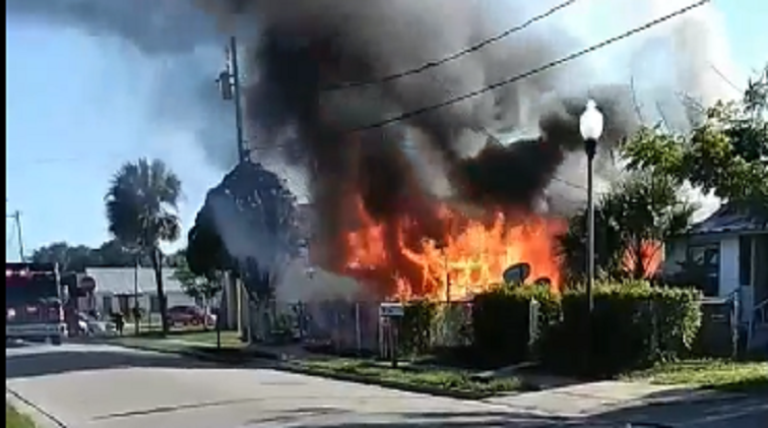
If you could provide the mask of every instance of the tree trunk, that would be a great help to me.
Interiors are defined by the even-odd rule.
[[[156,280],[160,314],[161,318],[161,328],[164,335],[168,333],[169,329],[169,325],[167,315],[167,302],[164,287],[162,273],[162,252],[157,248],[153,248],[151,258]]]

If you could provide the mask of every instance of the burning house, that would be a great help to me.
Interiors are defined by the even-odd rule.
[[[363,5],[352,2],[334,2],[333,12],[323,12],[323,2],[240,1],[215,3],[214,11],[245,26],[250,22],[260,29],[249,52],[253,78],[246,91],[247,119],[261,146],[271,146],[285,154],[282,160],[306,172],[316,221],[309,253],[312,263],[326,271],[353,278],[363,285],[365,296],[377,298],[402,298],[464,299],[502,280],[503,271],[513,264],[528,263],[531,280],[546,279],[556,288],[562,283],[555,240],[567,227],[563,218],[540,209],[547,186],[566,158],[583,147],[577,121],[586,99],[586,92],[560,96],[555,89],[563,76],[555,70],[457,102],[450,101],[452,93],[464,94],[493,83],[505,74],[524,70],[557,51],[546,38],[526,37],[518,42],[501,44],[429,70],[388,77],[434,59],[435,52],[465,45],[492,32],[480,8],[455,4],[444,22],[434,22],[436,2],[373,1]],[[614,144],[636,125],[630,117],[625,88],[605,86],[590,90],[607,118],[605,144]],[[494,136],[502,132],[520,135],[533,127],[532,137],[502,143]],[[389,25],[378,22],[380,15],[394,19]],[[458,34],[438,37],[448,27]],[[418,31],[431,35],[422,41],[417,36]],[[290,129],[292,138],[281,137]]]
[[[557,2],[408,0],[259,0],[25,1],[8,1],[8,13],[43,18],[41,22],[79,28],[87,32],[126,40],[148,58],[172,65],[162,69],[155,92],[162,111],[156,121],[192,131],[212,165],[231,155],[231,112],[221,107],[212,82],[211,49],[219,56],[224,35],[235,34],[245,46],[247,134],[259,161],[266,166],[277,160],[305,174],[315,221],[311,246],[312,263],[326,272],[359,280],[370,298],[417,297],[461,299],[499,280],[507,266],[524,261],[530,265],[530,281],[548,277],[554,288],[562,284],[554,240],[565,226],[562,214],[579,207],[585,197],[578,185],[554,192],[559,185],[582,177],[582,144],[577,121],[588,95],[596,100],[607,121],[600,152],[635,130],[642,118],[656,120],[657,93],[699,95],[705,105],[723,96],[727,84],[710,72],[713,64],[729,75],[728,56],[717,40],[717,23],[711,5],[664,24],[664,31],[625,48],[632,61],[621,65],[571,61],[541,72],[530,71],[589,46],[568,24],[589,12],[578,4],[555,15],[544,12]],[[618,34],[688,4],[678,0],[617,1],[599,5],[600,19],[621,22]],[[240,222],[221,224],[221,235],[234,238],[226,246],[252,248],[239,240],[257,241]],[[690,111],[664,103],[664,117],[671,123],[685,122]],[[618,176],[609,159],[597,159],[598,175],[609,180]],[[603,76],[626,65],[629,74],[619,73],[621,81]],[[630,88],[629,77],[642,77],[646,84]],[[516,24],[521,27],[504,38],[498,35]],[[547,19],[529,20],[542,12]]]

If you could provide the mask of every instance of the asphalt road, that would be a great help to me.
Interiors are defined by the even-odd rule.
[[[568,421],[554,417],[525,414],[505,405],[440,398],[281,372],[268,367],[226,368],[178,357],[103,345],[65,344],[61,346],[37,345],[6,348],[6,388],[16,402],[35,412],[45,427],[130,428],[159,427],[170,428],[299,427],[351,427],[374,426],[431,427],[485,427],[498,426],[531,427],[577,426],[588,427],[625,427],[626,421],[652,420],[675,423],[674,428],[768,428],[768,401],[767,397],[714,403],[656,406],[607,413],[589,421],[582,419]]]
[[[373,426],[371,425],[437,427],[465,426],[469,427],[498,426],[514,422],[518,426],[535,426],[545,422],[536,417],[517,417],[504,409],[493,405],[420,395],[287,373],[265,368],[223,368],[182,358],[102,345],[65,344],[61,346],[39,345],[6,349],[6,387],[16,396],[53,416],[59,423],[50,426],[108,428],[149,427],[182,428]]]

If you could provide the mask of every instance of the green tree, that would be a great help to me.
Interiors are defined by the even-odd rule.
[[[135,162],[128,162],[119,169],[111,181],[105,200],[110,233],[126,247],[148,255],[155,273],[163,332],[168,331],[167,305],[162,276],[163,256],[159,247],[160,243],[174,241],[180,236],[180,221],[176,214],[177,202],[181,193],[181,183],[177,176],[160,160],[149,161],[143,158]]]
[[[622,148],[622,153],[629,161],[629,168],[635,170],[651,170],[658,174],[668,176],[678,184],[689,183],[705,192],[712,192],[737,210],[751,215],[768,223],[768,65],[757,78],[750,81],[742,99],[738,102],[718,103],[705,111],[705,120],[688,134],[676,135],[663,132],[658,127],[643,130],[638,137],[630,140]]]
[[[295,199],[278,176],[257,163],[243,162],[227,175],[218,186],[210,190],[188,236],[187,258],[191,270],[197,274],[207,276],[219,270],[231,270],[244,281],[250,296],[256,300],[266,300],[271,296],[271,280],[273,271],[281,262],[282,258],[295,254],[298,249],[297,215]],[[242,248],[239,254],[231,254],[227,245],[227,239],[250,243],[249,247]]]
[[[85,268],[91,266],[95,266],[95,262],[97,254],[92,248],[82,245],[72,246],[65,242],[53,242],[55,243],[40,247],[34,250],[30,258],[33,263],[58,263],[60,272],[84,272]]]
[[[614,185],[607,194],[602,197],[595,209],[595,230],[596,266],[605,276],[620,277],[645,278],[655,273],[649,262],[660,257],[661,243],[670,237],[682,232],[689,226],[695,207],[680,196],[676,182],[670,177],[645,171],[639,171],[629,175]],[[571,219],[569,231],[560,239],[568,270],[576,277],[583,276],[586,265],[586,213],[581,212]]]
[[[218,271],[229,271],[244,284],[248,296],[258,309],[257,324],[261,329],[261,337],[269,333],[272,320],[267,313],[268,303],[274,293],[274,275],[284,261],[297,253],[300,236],[296,226],[298,220],[295,199],[278,176],[257,163],[242,162],[223,178],[221,183],[208,192],[204,205],[198,214],[195,223],[188,236],[187,261],[192,272],[208,277]]]
[[[197,301],[202,301],[206,308],[210,308],[211,303],[215,299],[222,289],[219,279],[210,275],[209,277],[198,275],[191,271],[186,259],[184,249],[176,253],[180,256],[177,261],[178,263],[174,268],[174,276],[181,284],[184,293]],[[207,329],[207,323],[203,326]]]
[[[136,263],[136,253],[129,250],[117,240],[112,239],[101,244],[97,249],[84,245],[71,245],[65,242],[56,242],[42,246],[34,250],[30,258],[33,262],[58,263],[62,272],[84,272],[86,268],[111,267],[134,267]],[[146,254],[142,254],[139,260],[139,265],[143,267],[151,266],[150,258]],[[167,257],[166,264],[171,267],[175,259]]]

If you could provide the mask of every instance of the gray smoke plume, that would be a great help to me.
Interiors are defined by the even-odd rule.
[[[456,200],[480,206],[530,211],[568,152],[580,150],[583,144],[578,131],[578,119],[588,95],[597,100],[608,120],[604,141],[611,145],[628,134],[637,123],[620,87],[592,87],[589,93],[574,86],[567,94],[559,91],[570,73],[581,71],[577,66],[555,69],[458,103],[453,103],[368,130],[368,125],[444,102],[454,94],[462,95],[539,66],[574,49],[570,36],[549,27],[546,32],[532,30],[424,72],[380,83],[381,78],[428,63],[499,33],[499,28],[488,21],[488,3],[480,1],[447,2],[438,0],[374,0],[363,2],[321,0],[267,1],[203,2],[208,9],[241,25],[251,25],[260,29],[249,60],[256,78],[247,91],[247,116],[264,143],[294,144],[311,177],[313,201],[322,222],[320,242],[328,244],[326,266],[345,257],[331,254],[358,216],[356,201],[361,198],[364,211],[378,222],[394,225],[406,216],[421,229],[421,236],[436,238],[445,236],[445,226],[437,218],[431,196],[416,177],[400,145],[412,129],[418,130],[421,139],[440,159]],[[486,145],[487,133],[532,129],[531,121],[537,122],[540,137],[503,144]],[[276,138],[288,128],[294,128],[299,136],[289,141]],[[468,145],[482,148],[472,156],[466,155]],[[397,236],[386,237],[396,246]]]
[[[607,118],[604,144],[611,145],[637,128],[640,121],[628,81],[621,85],[599,85],[601,76],[584,61],[577,61],[459,102],[363,131],[353,130],[434,105],[534,68],[585,46],[557,25],[535,25],[500,42],[428,70],[378,84],[380,78],[427,64],[470,46],[532,15],[528,2],[488,0],[203,0],[194,2],[217,19],[220,29],[242,35],[248,46],[249,85],[246,92],[248,120],[262,153],[282,153],[287,161],[307,171],[312,199],[322,220],[320,241],[333,250],[342,235],[359,217],[358,194],[362,199],[362,210],[385,225],[407,216],[423,236],[440,236],[446,227],[435,218],[431,183],[436,176],[447,177],[450,199],[486,207],[520,210],[532,209],[546,186],[555,186],[553,174],[571,180],[570,162],[581,147],[577,119],[588,96],[595,99]],[[6,7],[9,14],[39,18],[65,26],[76,26],[96,35],[109,34],[131,41],[145,53],[171,61],[165,86],[202,97],[168,97],[179,101],[163,110],[183,111],[198,98],[199,111],[181,116],[186,126],[197,124],[211,155],[232,152],[233,144],[205,121],[221,116],[222,107],[201,89],[214,73],[199,70],[207,65],[193,60],[202,47],[224,45],[212,20],[183,0],[10,0]],[[675,25],[669,66],[676,80],[669,85],[695,94],[708,79],[696,79],[709,52],[702,33],[707,25]],[[608,14],[620,18],[655,15],[663,2],[627,0]],[[437,155],[427,168],[414,168],[414,161],[428,152]],[[516,141],[499,144],[487,134],[513,135]],[[339,260],[330,249],[326,266]],[[584,191],[578,190],[565,199],[581,199]],[[391,234],[384,239],[393,242],[399,238]],[[642,49],[654,51],[650,43]],[[181,120],[173,114],[167,120]]]
[[[223,66],[226,36],[218,31],[209,16],[185,0],[141,0],[123,1],[101,0],[8,0],[6,4],[7,20],[18,20],[64,28],[77,29],[93,36],[127,43],[149,57],[157,59],[157,70],[151,83],[155,94],[148,112],[155,123],[170,128],[192,130],[197,141],[212,164],[223,169],[232,168],[237,159],[231,103],[222,102],[214,81]]]

